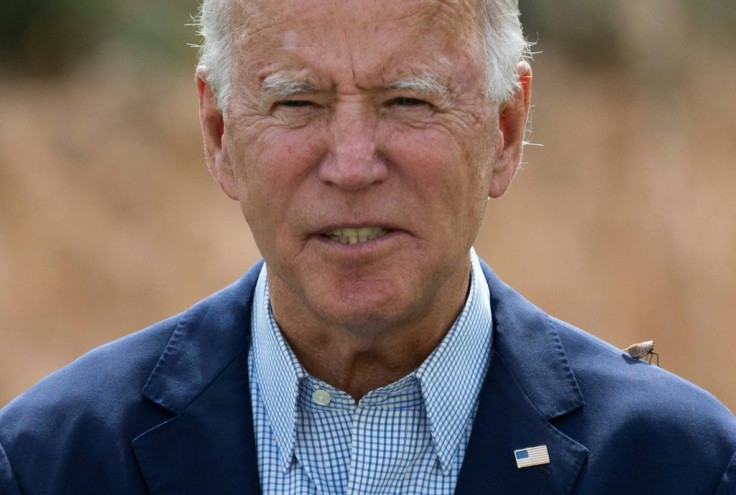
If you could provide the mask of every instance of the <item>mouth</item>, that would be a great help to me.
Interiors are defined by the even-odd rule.
[[[380,227],[361,227],[359,228],[335,228],[323,234],[323,236],[333,241],[343,244],[355,245],[365,243],[387,235],[390,232]]]

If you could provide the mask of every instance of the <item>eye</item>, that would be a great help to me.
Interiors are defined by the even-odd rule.
[[[413,106],[427,105],[428,103],[422,100],[414,98],[406,97],[398,97],[391,100],[390,104],[398,106],[410,107]]]
[[[276,103],[276,106],[280,106],[292,108],[298,108],[305,107],[313,105],[312,101],[302,100],[287,100],[281,101]]]

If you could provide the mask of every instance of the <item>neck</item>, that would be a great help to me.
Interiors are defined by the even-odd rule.
[[[288,311],[288,306],[275,301],[273,292],[271,298],[274,316],[284,336],[300,362],[311,375],[349,394],[357,401],[370,391],[392,383],[404,377],[421,365],[442,340],[456,320],[464,305],[469,287],[469,265],[440,290],[434,297],[426,312],[418,315],[412,315],[402,321],[389,323],[373,322],[369,325],[354,326],[332,325],[322,320],[292,317],[299,312]]]

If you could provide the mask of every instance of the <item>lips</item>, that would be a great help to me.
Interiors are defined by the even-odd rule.
[[[338,242],[341,244],[348,244],[353,245],[363,243],[382,237],[388,233],[388,231],[379,227],[362,227],[358,228],[335,228],[325,233],[324,236],[331,240]]]

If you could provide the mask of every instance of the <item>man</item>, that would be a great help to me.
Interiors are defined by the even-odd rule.
[[[264,259],[241,280],[183,313],[93,352],[42,382],[0,412],[0,492],[4,494],[227,494],[231,493],[490,494],[735,494],[736,490],[736,419],[710,395],[662,370],[633,359],[590,336],[542,313],[497,279],[471,249],[488,199],[504,194],[520,162],[532,86],[515,1],[361,0],[209,0],[203,6],[202,27],[205,43],[197,81],[207,164],[226,195],[238,201]]]

